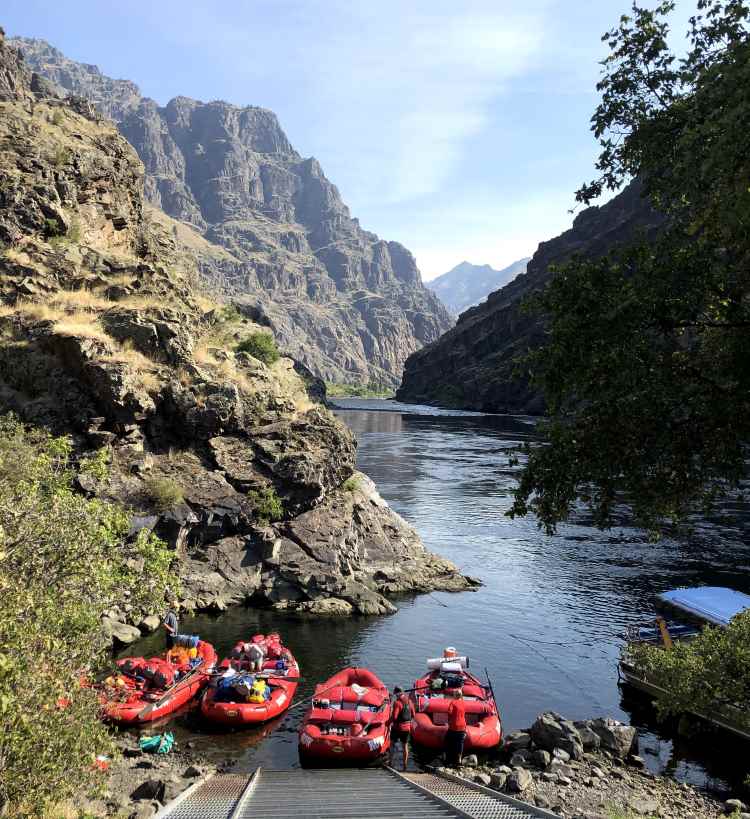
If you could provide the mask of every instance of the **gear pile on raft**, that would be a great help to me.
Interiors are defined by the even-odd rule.
[[[469,659],[448,646],[441,657],[426,660],[427,671],[404,693],[397,687],[393,694],[372,670],[348,666],[316,686],[312,697],[295,703],[294,707],[306,705],[297,736],[300,761],[304,766],[361,765],[376,763],[390,753],[396,740],[403,745],[405,765],[409,743],[434,755],[444,750],[459,761],[463,752],[487,751],[502,743],[502,723],[490,680],[485,683],[469,671]],[[117,661],[115,672],[97,685],[104,720],[125,725],[155,721],[195,708],[205,722],[226,728],[240,728],[268,722],[290,709],[301,678],[299,664],[278,633],[258,634],[236,644],[229,655],[219,662],[213,645],[193,635],[174,634],[171,648],[163,655],[149,658],[129,657]]]

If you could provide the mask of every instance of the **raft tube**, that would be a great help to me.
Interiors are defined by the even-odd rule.
[[[312,706],[305,715],[300,726],[298,749],[301,762],[310,765],[333,764],[350,764],[361,765],[374,762],[390,749],[391,705],[388,689],[372,671],[350,666],[316,687],[312,700]]]
[[[410,694],[414,715],[411,724],[411,738],[414,743],[429,749],[439,751],[445,747],[445,738],[448,728],[448,710],[452,700],[451,689],[432,690],[431,682],[440,675],[440,671],[433,671],[414,682],[414,691]],[[473,675],[464,669],[460,672],[467,725],[464,752],[487,750],[498,746],[502,740],[502,725],[496,702],[490,691]]]
[[[110,686],[101,688],[102,718],[120,724],[137,724],[154,721],[170,715],[195,698],[207,684],[216,664],[217,656],[212,644],[200,640],[197,645],[197,656],[203,661],[196,671],[187,664],[179,664],[167,661],[166,655],[148,659],[140,658],[125,658],[117,662],[119,677],[123,684],[115,689]],[[167,679],[161,684],[155,684],[143,679],[140,672],[146,666],[161,672]],[[157,702],[158,707],[143,711]],[[183,679],[174,680],[179,674]]]
[[[201,714],[206,720],[221,725],[238,727],[262,723],[272,719],[287,710],[291,704],[298,685],[299,667],[291,652],[282,645],[277,635],[255,635],[251,642],[260,643],[268,653],[262,671],[271,690],[271,698],[263,703],[216,701],[217,687],[209,684],[201,699]],[[248,662],[238,658],[241,653],[242,641],[235,646],[231,658],[224,658],[219,667],[219,671],[234,668],[238,671],[248,670]],[[286,660],[287,669],[282,672],[276,669],[277,660],[283,656]]]

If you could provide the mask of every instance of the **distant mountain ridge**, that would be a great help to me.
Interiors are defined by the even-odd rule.
[[[70,93],[88,99],[115,124],[138,153],[146,168],[145,190],[148,201],[179,222],[174,235],[198,259],[202,274],[217,288],[244,304],[253,319],[272,328],[283,349],[328,381],[396,386],[407,356],[439,337],[453,322],[435,293],[424,287],[413,255],[403,246],[362,229],[314,158],[303,158],[294,150],[273,112],[253,106],[239,107],[218,100],[206,103],[178,96],[163,107],[143,96],[133,82],[108,78],[96,66],[74,62],[44,41],[17,37],[9,42],[20,49],[31,69],[44,77],[49,95]]]
[[[526,273],[489,295],[486,301],[465,311],[454,326],[437,341],[410,356],[406,363],[402,383],[396,394],[399,401],[431,404],[491,412],[525,413],[536,414],[544,411],[543,398],[531,384],[515,375],[517,358],[544,342],[545,328],[541,318],[521,309],[526,297],[543,288],[554,274],[554,266],[576,255],[593,258],[605,255],[618,245],[628,242],[639,232],[653,233],[664,221],[642,196],[640,183],[636,180],[603,206],[585,208],[576,217],[571,228],[555,238],[541,243],[528,264]]]
[[[530,257],[525,257],[500,270],[493,269],[489,264],[477,265],[464,261],[457,265],[449,271],[426,283],[427,287],[437,295],[452,314],[457,315],[470,307],[480,303],[486,296],[513,280],[517,276],[525,272]]]

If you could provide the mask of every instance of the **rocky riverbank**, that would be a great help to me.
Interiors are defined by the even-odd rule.
[[[223,767],[204,758],[189,741],[182,746],[176,743],[169,754],[154,754],[141,751],[136,736],[124,732],[115,738],[118,751],[117,758],[108,762],[105,784],[101,793],[93,797],[81,799],[77,806],[89,815],[122,819],[147,819],[156,814],[162,806],[173,799],[199,779],[231,767],[230,760]],[[153,731],[169,730],[168,726]]]
[[[89,101],[77,97],[59,98],[38,75],[32,75],[0,31],[0,293],[0,414],[11,410],[28,423],[69,437],[76,459],[104,454],[107,465],[101,474],[80,474],[75,485],[85,495],[124,507],[132,517],[131,537],[152,529],[172,548],[186,608],[221,610],[236,603],[325,614],[384,614],[395,610],[388,597],[401,591],[464,590],[472,585],[451,563],[427,552],[415,531],[389,508],[366,477],[355,472],[356,440],[321,402],[321,384],[304,365],[278,350],[270,329],[249,306],[221,301],[202,290],[197,259],[177,241],[181,226],[144,202],[144,168],[132,147]],[[104,615],[104,631],[121,643],[132,642],[155,624],[142,621],[125,600]]]
[[[712,819],[736,811],[742,817],[750,815],[738,812],[745,806],[736,800],[722,802],[691,786],[650,772],[638,754],[636,729],[607,718],[572,722],[553,712],[540,715],[529,730],[514,732],[507,736],[497,764],[488,764],[471,754],[464,759],[464,766],[455,770],[440,769],[448,774],[452,773],[552,812],[566,819],[636,819],[642,817],[665,819]]]
[[[438,768],[446,776],[459,776],[549,811],[566,819],[713,819],[726,815],[748,819],[747,807],[738,799],[721,801],[687,784],[649,772],[638,754],[636,729],[605,718],[572,722],[548,711],[539,716],[530,729],[509,734],[501,751],[494,761],[468,754],[458,769]],[[115,739],[121,755],[110,763],[105,790],[99,797],[85,802],[85,809],[97,816],[111,816],[120,819],[149,819],[164,805],[200,778],[232,768],[232,760],[218,762],[205,758],[189,740],[182,745],[176,743],[172,752],[164,756],[141,752],[135,735],[123,733]]]

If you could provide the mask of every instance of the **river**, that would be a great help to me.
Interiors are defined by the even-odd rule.
[[[399,600],[399,611],[390,617],[323,620],[248,609],[234,610],[215,617],[203,615],[187,620],[182,628],[214,642],[220,654],[255,631],[279,630],[298,658],[305,677],[297,696],[309,695],[315,684],[345,665],[369,666],[388,684],[409,684],[423,672],[425,659],[439,654],[444,646],[453,645],[472,658],[474,671],[488,669],[501,710],[506,731],[529,726],[539,712],[550,709],[574,719],[608,714],[638,726],[642,753],[649,767],[714,790],[746,774],[734,745],[721,736],[681,738],[670,725],[657,725],[650,707],[639,698],[625,698],[618,687],[616,665],[625,626],[649,618],[655,593],[675,586],[708,583],[750,591],[746,525],[699,524],[689,538],[649,542],[642,532],[625,526],[603,533],[581,522],[561,527],[554,537],[540,532],[533,519],[507,519],[517,467],[510,467],[508,456],[520,443],[535,437],[533,418],[442,411],[375,400],[339,400],[336,412],[358,437],[358,468],[369,475],[392,507],[418,529],[427,547],[453,560],[464,573],[480,578],[484,585],[477,591],[458,594],[438,593]],[[303,707],[262,730],[217,734],[206,730],[193,715],[178,721],[177,732],[214,756],[273,767],[296,766],[296,730]],[[158,641],[152,637],[137,646],[139,653]]]

